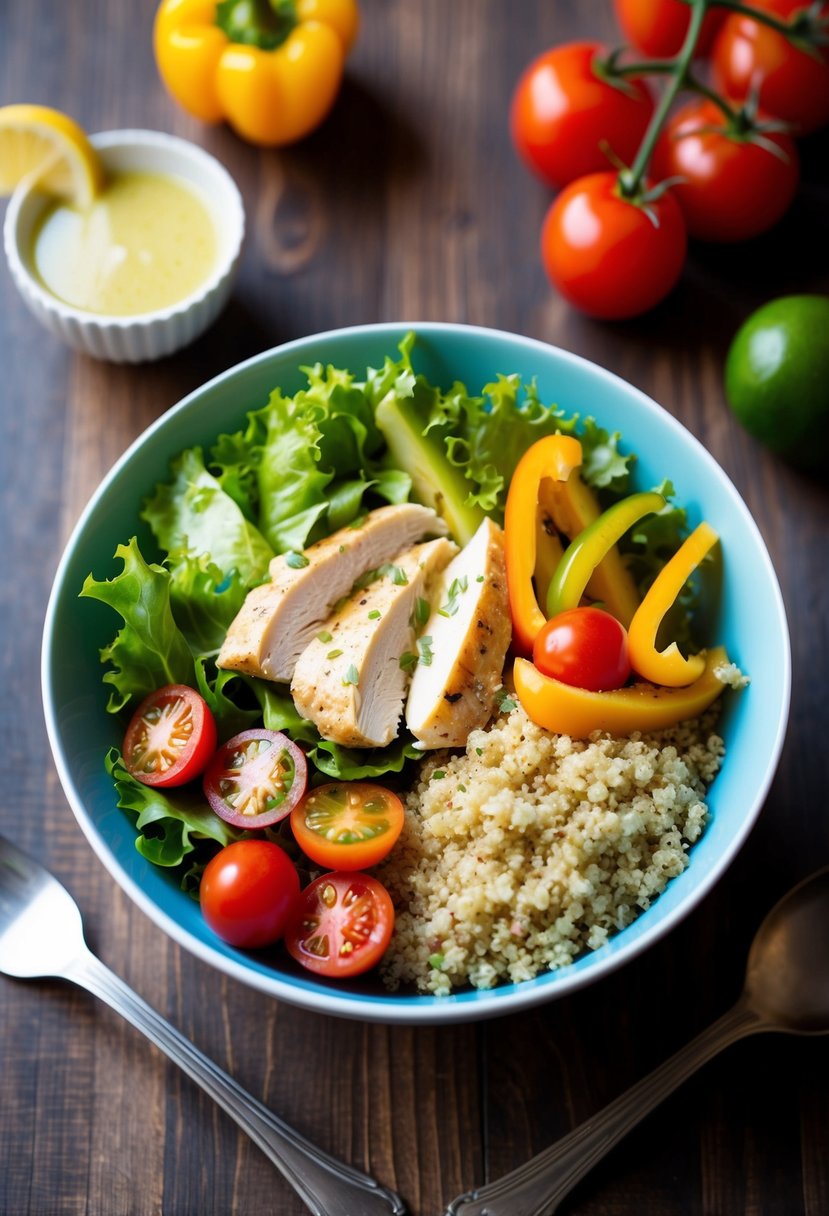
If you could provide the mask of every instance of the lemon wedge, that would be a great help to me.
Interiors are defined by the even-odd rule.
[[[88,206],[102,187],[104,176],[99,159],[83,130],[70,118],[59,111],[39,105],[17,104],[0,107],[0,197],[11,194],[22,181],[30,179],[44,191],[82,206]]]

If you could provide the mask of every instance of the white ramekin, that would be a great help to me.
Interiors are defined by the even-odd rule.
[[[94,135],[90,138],[108,172],[141,171],[163,173],[183,179],[197,187],[212,215],[219,243],[214,271],[195,292],[165,309],[131,316],[109,316],[78,309],[59,300],[41,285],[32,266],[32,234],[38,219],[51,200],[44,193],[24,184],[16,191],[9,202],[4,225],[4,250],[14,283],[28,308],[46,328],[72,347],[91,356],[115,362],[138,362],[159,359],[192,342],[215,320],[228,300],[237,272],[244,235],[245,219],[241,195],[229,172],[212,156],[187,140],[150,130],[119,130]]]

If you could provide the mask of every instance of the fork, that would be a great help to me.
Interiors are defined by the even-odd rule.
[[[135,1026],[214,1099],[273,1162],[315,1216],[406,1216],[406,1207],[401,1197],[369,1176],[324,1152],[270,1111],[199,1050],[100,961],[86,946],[80,910],[71,895],[47,869],[0,835],[0,972],[17,979],[64,978],[98,996]]]

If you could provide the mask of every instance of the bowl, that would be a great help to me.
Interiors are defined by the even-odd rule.
[[[704,447],[658,404],[608,371],[568,352],[525,337],[461,324],[370,324],[296,340],[243,362],[199,388],[157,421],[125,452],[91,499],[70,538],[56,574],[45,623],[42,663],[42,689],[48,733],[59,777],[76,818],[102,863],[137,905],[175,941],[222,972],[275,997],[312,1011],[386,1023],[452,1023],[514,1012],[569,994],[629,962],[672,930],[720,879],[749,833],[761,809],[780,754],[787,721],[790,690],[790,648],[782,598],[767,551],[751,515],[731,482]],[[410,328],[416,331],[415,364],[431,379],[444,385],[461,378],[474,391],[501,372],[535,377],[543,400],[596,417],[608,429],[621,431],[625,449],[638,453],[636,485],[646,488],[670,477],[694,527],[704,516],[720,534],[725,555],[721,595],[711,624],[712,636],[752,680],[744,693],[724,692],[722,730],[727,748],[725,763],[708,791],[711,821],[690,853],[690,864],[630,926],[567,968],[485,991],[463,991],[444,997],[386,992],[372,977],[345,984],[318,979],[296,967],[222,944],[206,927],[197,903],[179,889],[178,879],[146,862],[134,848],[134,831],[127,815],[116,808],[112,785],[102,762],[108,747],[121,744],[122,727],[106,712],[99,649],[112,639],[115,616],[105,605],[77,598],[86,575],[110,579],[118,570],[112,556],[117,545],[135,534],[147,555],[155,551],[148,529],[139,519],[139,505],[167,475],[169,461],[186,446],[211,443],[219,433],[239,428],[247,411],[264,403],[276,384],[292,394],[303,384],[300,368],[318,361],[361,372],[368,366],[380,366]]]
[[[149,130],[115,130],[91,136],[90,141],[99,154],[106,172],[142,171],[170,175],[193,185],[211,215],[219,241],[215,269],[193,293],[163,309],[134,315],[110,316],[85,311],[61,301],[41,284],[32,264],[32,236],[39,218],[53,200],[34,186],[24,184],[12,195],[4,222],[4,249],[11,276],[26,306],[49,331],[72,347],[95,358],[118,362],[138,362],[159,359],[192,342],[217,318],[229,298],[237,272],[244,237],[245,219],[241,194],[229,173],[213,156],[184,139]]]

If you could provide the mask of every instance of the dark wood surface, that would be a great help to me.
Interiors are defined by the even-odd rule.
[[[223,128],[207,129],[176,110],[157,81],[149,44],[153,4],[0,0],[0,103],[32,99],[65,108],[90,130],[143,125],[192,137],[224,160],[245,194],[251,232],[235,299],[213,331],[189,350],[153,366],[115,367],[77,357],[49,338],[23,308],[7,273],[0,275],[1,500],[0,829],[54,869],[80,902],[93,948],[142,995],[251,1091],[328,1150],[370,1171],[404,1195],[414,1216],[435,1216],[454,1195],[516,1166],[604,1105],[721,1013],[736,998],[751,932],[769,906],[794,880],[829,860],[826,745],[829,668],[826,485],[796,473],[761,450],[729,417],[722,394],[722,361],[731,333],[753,307],[779,293],[829,289],[829,140],[820,136],[804,146],[804,184],[791,213],[773,234],[744,247],[694,249],[680,288],[652,316],[620,325],[596,324],[574,313],[548,288],[539,264],[537,234],[549,194],[517,165],[506,132],[507,101],[520,69],[539,50],[572,36],[614,36],[609,1],[363,0],[364,25],[336,111],[313,138],[283,154],[254,151]],[[574,996],[498,1022],[447,1029],[390,1029],[307,1014],[242,987],[179,949],[133,906],[94,857],[66,805],[48,750],[39,697],[39,636],[51,579],[68,532],[101,477],[134,437],[191,388],[252,353],[297,336],[345,324],[398,318],[462,320],[535,335],[594,359],[650,393],[702,440],[732,477],[756,518],[777,569],[790,618],[795,666],[791,724],[779,771],[758,826],[728,873],[701,906],[665,940],[619,973]],[[265,1159],[198,1090],[118,1017],[88,995],[58,983],[22,984],[0,979],[0,1211],[4,1216],[301,1213],[304,1208]],[[829,1041],[762,1036],[729,1049],[649,1118],[575,1192],[565,1209],[580,1216],[829,1214]]]

